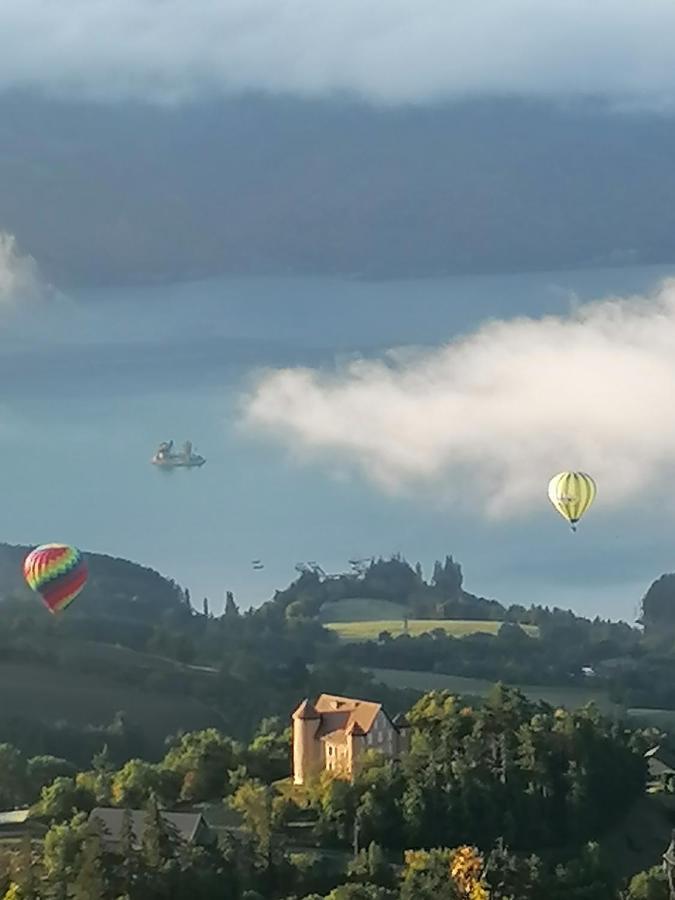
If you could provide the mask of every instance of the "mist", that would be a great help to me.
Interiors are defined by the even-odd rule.
[[[169,0],[65,0],[57,4],[42,0],[5,0],[0,11],[0,89],[29,88],[55,94],[113,100],[124,98],[171,102],[212,94],[256,91],[317,97],[346,92],[382,104],[415,103],[476,94],[558,96],[599,94],[630,103],[670,104],[675,87],[671,40],[675,24],[675,7],[664,0],[646,0],[638,5],[620,0],[552,0],[544,5],[533,0],[464,0],[450,4],[441,0],[374,0],[366,6],[356,0],[342,0],[338,3],[310,3],[306,0],[230,0],[226,2]]]
[[[43,281],[36,262],[33,257],[21,252],[13,235],[6,232],[0,232],[0,312],[13,311],[26,304],[31,304],[43,301],[49,293],[48,287]]]
[[[642,493],[667,483],[675,470],[675,281],[669,279],[648,297],[615,298],[583,305],[568,315],[489,321],[469,335],[432,349],[398,348],[376,359],[358,358],[332,370],[302,367],[266,371],[243,400],[242,424],[248,430],[287,449],[301,463],[318,463],[334,474],[357,470],[385,492],[403,494],[422,491],[449,504],[460,502],[477,507],[488,517],[505,518],[524,515],[541,504],[549,477],[562,470],[587,470],[597,478],[603,508],[638,502]]]

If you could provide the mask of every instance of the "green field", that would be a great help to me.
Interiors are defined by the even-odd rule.
[[[337,633],[343,641],[358,641],[376,640],[381,632],[387,631],[394,637],[402,635],[405,631],[403,619],[364,621],[336,621],[324,623],[325,627]],[[455,637],[462,637],[470,634],[481,633],[496,635],[503,623],[498,621],[440,620],[418,620],[410,619],[408,623],[408,634],[415,636],[430,632],[436,629],[440,629]],[[529,634],[534,637],[538,636],[538,629],[534,626],[521,626]]]
[[[123,711],[128,722],[155,741],[161,741],[166,736],[182,730],[195,730],[212,726],[223,727],[223,720],[219,713],[193,698],[153,692],[137,686],[117,684],[92,674],[82,674],[46,665],[8,662],[0,664],[0,709],[4,716],[27,716],[47,722],[67,721],[76,725],[108,725],[118,711]]]
[[[434,690],[448,690],[457,694],[481,697],[487,695],[494,686],[494,682],[478,679],[427,672],[381,669],[369,669],[376,680],[393,688],[408,688],[422,692]],[[556,687],[529,685],[514,685],[532,700],[542,700],[556,707],[578,708],[592,701],[605,713],[616,713],[622,711],[619,706],[611,702],[605,692],[597,689],[580,687]]]

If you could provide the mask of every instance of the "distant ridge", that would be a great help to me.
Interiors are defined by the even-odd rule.
[[[180,586],[151,569],[127,560],[97,553],[89,553],[84,550],[89,568],[89,580],[83,593],[68,611],[68,616],[103,617],[113,617],[121,619],[154,620],[161,613],[171,609],[179,609],[185,605],[185,595]],[[28,589],[23,580],[22,571],[23,560],[32,547],[0,543],[0,600],[10,596],[22,596],[39,604],[39,598]]]

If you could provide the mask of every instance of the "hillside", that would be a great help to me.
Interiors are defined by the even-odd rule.
[[[118,620],[126,619],[147,622],[167,611],[180,609],[186,603],[186,596],[178,585],[153,570],[130,561],[101,554],[86,552],[86,559],[89,570],[89,578],[81,602],[75,602],[69,611],[68,618],[102,618],[113,617]],[[41,601],[27,586],[23,578],[22,563],[30,547],[0,543],[0,599],[11,597],[20,598],[34,604]]]
[[[526,270],[671,261],[675,213],[675,120],[668,116],[623,113],[592,103],[553,104],[505,99],[386,109],[344,100],[323,101],[251,96],[182,106],[106,105],[42,100],[24,95],[0,97],[0,228],[11,231],[56,284],[146,282],[233,273],[338,273],[382,277]],[[41,215],[35,216],[35,196],[41,197]]]
[[[128,561],[95,554],[87,555],[92,577],[84,593],[63,616],[53,617],[21,582],[21,563],[27,548],[0,545],[0,723],[21,719],[23,733],[31,722],[101,728],[120,711],[155,753],[169,733],[214,723],[239,739],[249,739],[263,718],[276,716],[285,722],[300,698],[326,692],[377,700],[395,715],[424,690],[436,688],[483,694],[495,682],[525,686],[531,695],[573,705],[595,697],[604,709],[630,709],[638,720],[673,727],[675,662],[664,618],[674,580],[662,578],[646,597],[643,616],[648,626],[644,632],[627,624],[580,618],[567,610],[502,605],[496,600],[477,597],[464,589],[461,566],[450,556],[435,564],[431,578],[399,556],[373,560],[360,570],[335,576],[309,569],[258,609],[241,612],[231,594],[221,617],[194,610],[185,591],[158,573]],[[658,634],[650,624],[655,616],[661,624]]]

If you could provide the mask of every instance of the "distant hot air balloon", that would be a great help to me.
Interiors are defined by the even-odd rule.
[[[572,531],[576,531],[576,526],[578,522],[594,501],[597,491],[596,483],[591,476],[583,472],[561,472],[550,480],[548,491],[549,499],[560,514],[570,523]]]
[[[54,543],[40,546],[33,550],[24,560],[23,568],[25,580],[31,589],[40,594],[47,608],[54,614],[61,612],[78,596],[84,587],[88,576],[87,566],[79,550],[67,545]]]

